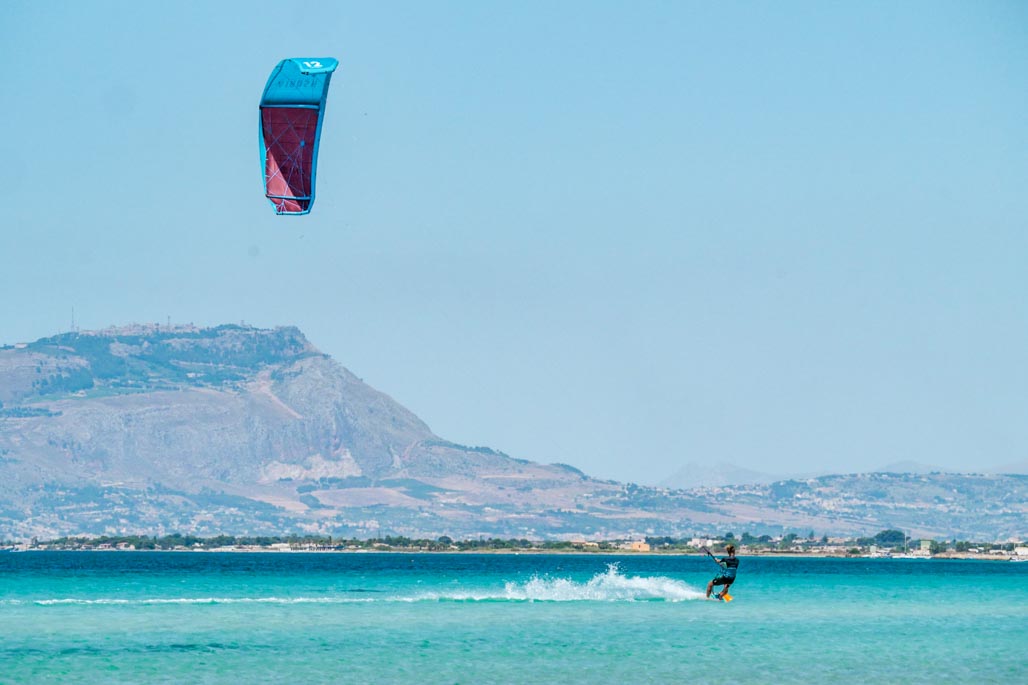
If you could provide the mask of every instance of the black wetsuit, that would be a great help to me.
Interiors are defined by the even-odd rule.
[[[739,565],[739,559],[733,556],[723,557],[717,562],[724,567],[720,574],[713,581],[713,585],[729,585],[735,580],[737,569]]]

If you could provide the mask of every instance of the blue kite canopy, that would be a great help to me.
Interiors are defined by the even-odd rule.
[[[275,208],[278,215],[300,215],[309,213],[313,206],[318,147],[326,98],[332,74],[339,64],[335,58],[292,58],[280,61],[269,77],[260,104],[260,142],[265,194]]]

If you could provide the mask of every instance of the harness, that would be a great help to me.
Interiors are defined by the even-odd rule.
[[[726,558],[722,558],[719,563],[723,565],[721,575],[722,577],[729,578],[734,580],[739,563],[738,559],[734,557],[728,557]]]

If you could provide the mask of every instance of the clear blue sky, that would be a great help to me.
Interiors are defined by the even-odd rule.
[[[476,3],[88,2],[7,0],[0,9],[0,161],[0,343],[27,341],[69,329],[73,313],[82,330],[135,322],[293,324],[353,372],[414,411],[444,438],[540,461],[569,463],[597,476],[652,484],[689,462],[728,463],[771,472],[864,470],[908,459],[959,470],[1028,460],[1028,4],[1021,2]],[[322,137],[316,206],[307,217],[276,217],[262,194],[257,138],[257,102],[272,66],[293,55],[338,57]]]

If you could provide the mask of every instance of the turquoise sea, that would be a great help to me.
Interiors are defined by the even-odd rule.
[[[616,684],[631,683],[1028,683],[1028,564],[997,561],[743,558],[731,604],[703,599],[703,588],[716,569],[709,559],[679,556],[297,553],[26,552],[0,554],[0,683],[462,683]]]

